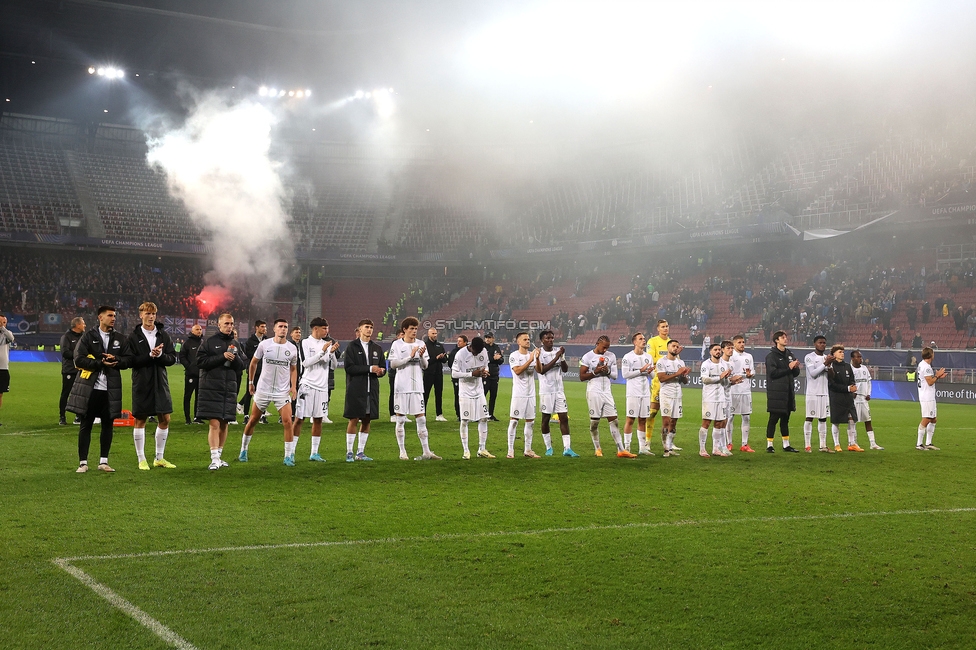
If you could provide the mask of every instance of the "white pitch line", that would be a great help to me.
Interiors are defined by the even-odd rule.
[[[731,525],[751,523],[830,520],[835,519],[960,513],[976,512],[976,507],[922,510],[918,509],[886,511],[839,513],[816,515],[775,516],[704,520],[686,520],[571,527],[561,527],[516,531],[497,531],[437,534],[429,536],[395,537],[367,539],[275,544],[168,550],[123,554],[81,556],[55,559],[55,563],[64,562],[68,563],[84,561],[130,559],[182,555],[305,548],[356,546],[383,544],[432,542],[461,539],[473,539],[512,536],[533,536],[560,533],[566,533],[693,526]]]
[[[166,643],[181,650],[198,650],[195,646],[154,618],[106,586],[98,582],[85,572],[62,559],[55,559],[55,564],[66,571],[118,609],[132,618],[155,634]]]

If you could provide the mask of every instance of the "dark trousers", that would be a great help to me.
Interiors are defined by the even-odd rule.
[[[188,421],[194,420],[196,411],[195,408],[191,411],[191,399],[198,388],[199,377],[196,376],[189,375],[185,377],[183,406],[185,418]]]
[[[239,403],[243,406],[244,414],[245,416],[249,416],[251,407],[252,397],[248,388],[246,386],[243,397]],[[253,378],[248,375],[248,382],[257,385],[260,376],[261,368],[260,364],[259,364]],[[238,390],[240,390],[240,386],[238,386]]]
[[[785,438],[789,437],[789,426],[790,412],[785,413],[769,413],[769,417],[767,425],[767,432],[766,436],[768,440],[772,440],[775,436],[775,432],[777,421],[779,425],[781,437]]]
[[[489,413],[490,417],[494,417],[494,410],[498,392],[499,376],[489,376],[483,380],[484,388],[486,396],[489,398]]]
[[[452,382],[454,390],[454,407],[457,418],[460,420],[459,395],[459,380],[452,378]]]
[[[62,374],[62,389],[59,404],[59,409],[60,419],[66,419],[66,410],[67,400],[76,375],[74,372],[70,374]]]
[[[394,392],[396,370],[390,369],[388,373],[389,383],[390,388],[389,393],[389,414],[391,418],[395,415]]]
[[[79,434],[78,452],[80,461],[86,461],[89,453],[93,425],[96,418],[101,418],[100,453],[100,457],[108,458],[113,438],[113,432],[114,420],[112,415],[107,391],[93,390],[89,399],[87,411],[81,419]]]
[[[443,393],[443,372],[439,370],[434,373],[424,373],[423,379],[424,381],[424,401],[425,405],[429,405],[429,398],[432,387],[435,395],[436,415],[443,416],[443,407],[442,403]]]

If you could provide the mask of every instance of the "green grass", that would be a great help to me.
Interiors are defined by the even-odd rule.
[[[430,423],[432,448],[446,459],[436,463],[400,462],[390,422],[376,424],[367,449],[376,462],[346,464],[339,388],[322,445],[327,464],[308,463],[308,431],[302,436],[295,469],[282,466],[281,427],[260,425],[251,446],[251,461],[210,474],[205,427],[173,424],[166,454],[178,470],[137,471],[128,429],[117,430],[111,461],[118,473],[76,475],[76,427],[57,427],[58,365],[12,364],[13,389],[0,408],[0,542],[0,647],[167,647],[162,640],[53,563],[52,558],[304,543],[308,546],[72,561],[75,565],[199,648],[408,647],[563,647],[968,648],[976,645],[976,570],[971,560],[976,543],[976,511],[948,511],[976,508],[971,408],[941,404],[936,440],[942,452],[914,451],[917,404],[877,402],[872,406],[882,452],[827,454],[740,454],[728,459],[701,459],[694,453],[701,396],[689,389],[676,442],[687,450],[678,458],[592,458],[581,383],[568,384],[574,447],[584,458],[461,460],[456,423]],[[756,394],[752,446],[761,449],[766,419],[762,394]],[[505,424],[491,424],[488,448],[504,455]],[[224,458],[237,456],[241,427],[232,427]],[[170,374],[179,413],[182,379],[178,367]],[[497,413],[507,415],[509,383],[503,382]],[[408,451],[420,452],[412,425],[408,425]],[[801,418],[795,417],[792,434],[802,440]],[[613,448],[604,422],[604,448]],[[536,426],[536,451],[544,448]],[[837,518],[846,513],[886,513]]]

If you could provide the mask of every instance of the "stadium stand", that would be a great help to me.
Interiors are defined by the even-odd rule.
[[[61,151],[15,142],[5,138],[0,147],[0,229],[13,232],[27,232],[39,234],[59,234],[62,227],[79,227],[83,222],[82,210],[72,187],[70,177]]]

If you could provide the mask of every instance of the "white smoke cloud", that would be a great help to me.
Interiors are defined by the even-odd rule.
[[[218,92],[191,93],[192,107],[182,126],[160,130],[148,138],[148,162],[166,172],[170,193],[184,204],[193,220],[213,247],[212,270],[207,279],[211,283],[259,297],[267,297],[286,280],[294,257],[294,246],[289,232],[288,195],[282,179],[283,164],[270,156],[272,130],[278,120],[276,116],[262,104],[249,99],[233,100]]]

